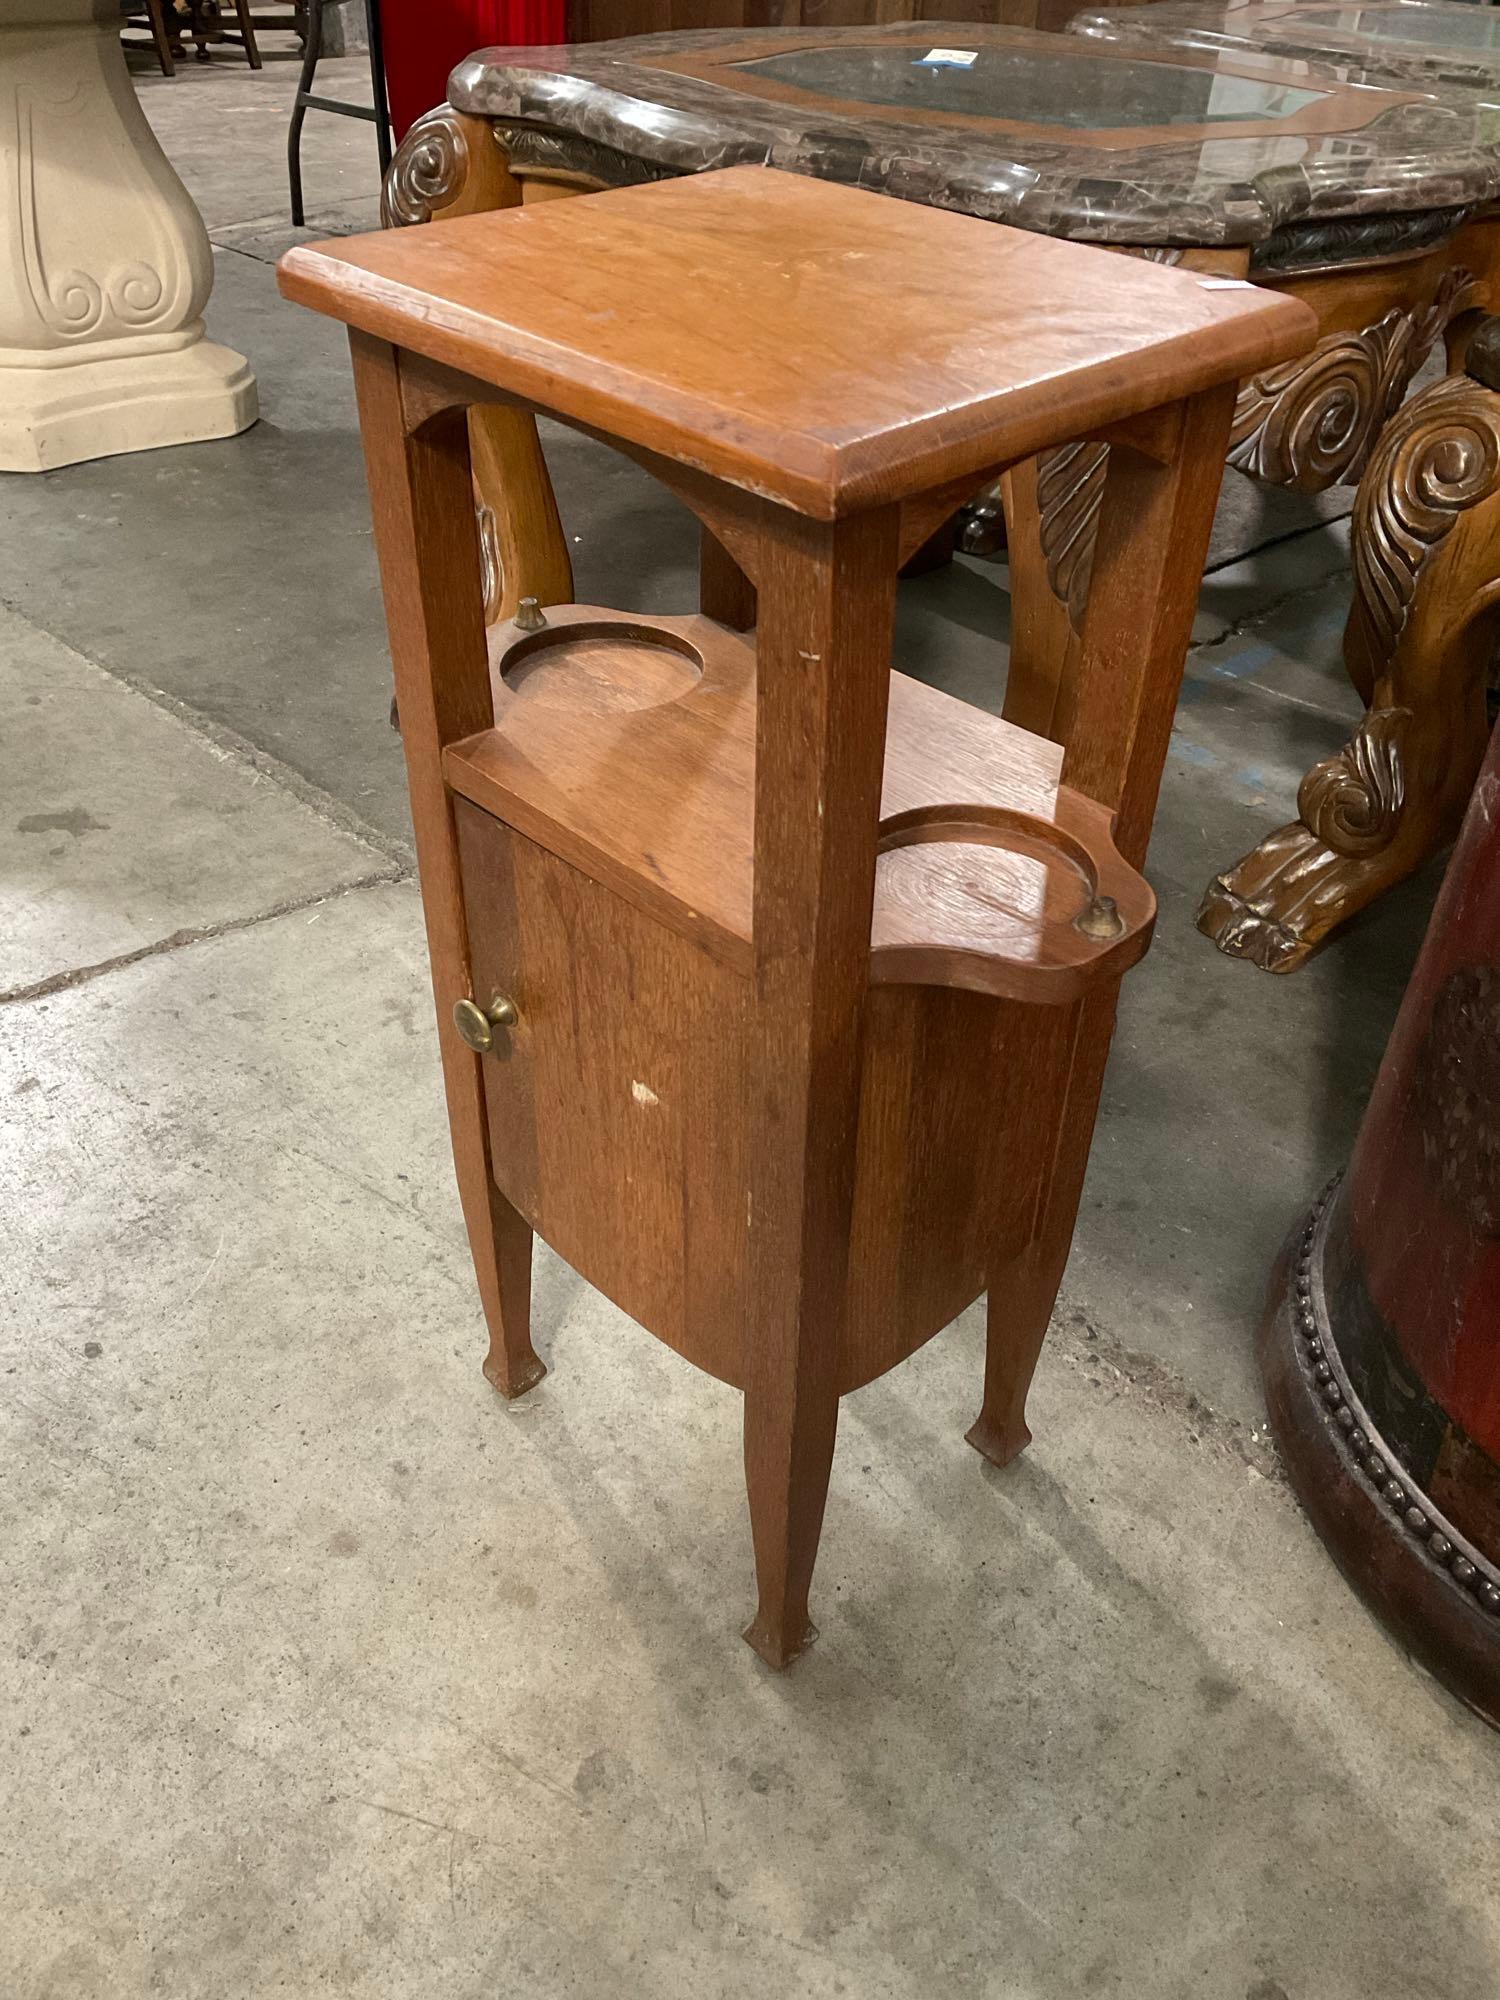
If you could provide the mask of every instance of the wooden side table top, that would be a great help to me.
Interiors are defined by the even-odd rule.
[[[280,269],[287,296],[563,415],[822,520],[913,495],[1024,457],[1060,435],[1078,435],[1291,357],[1308,346],[1314,321],[1306,306],[1281,295],[870,196],[805,177],[741,168],[562,203],[475,215],[417,232],[389,231],[290,251]]]
[[[1157,0],[1147,8],[1109,8],[1082,12],[1069,23],[1070,32],[1126,47],[1264,56],[1322,63],[1350,83],[1427,89],[1453,87],[1492,91],[1500,89],[1500,10],[1468,0],[1363,0],[1353,6],[1332,6],[1328,0]]]
[[[481,51],[453,72],[449,96],[455,110],[495,121],[517,169],[589,175],[606,185],[755,161],[1061,236],[1134,245],[1264,245],[1273,235],[1335,219],[1471,209],[1500,193],[1500,163],[1484,109],[1467,89],[1438,101],[1415,90],[1379,92],[1353,87],[1330,68],[1257,53],[1126,47],[995,24],[711,32],[635,38],[594,46]],[[958,64],[932,60],[937,40],[957,46]]]

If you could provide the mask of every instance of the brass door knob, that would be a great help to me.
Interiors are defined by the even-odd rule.
[[[473,999],[463,998],[455,1004],[453,1011],[454,1024],[465,1044],[478,1054],[486,1053],[494,1046],[494,1027],[510,1028],[518,1021],[518,1010],[509,996],[494,994],[487,1008],[481,1008]]]

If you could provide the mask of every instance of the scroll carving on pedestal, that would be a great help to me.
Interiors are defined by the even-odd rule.
[[[480,571],[485,625],[513,616],[521,597],[534,596],[543,604],[568,601],[572,594],[571,565],[533,415],[514,409],[476,407],[469,413]],[[423,226],[435,220],[513,208],[521,202],[521,185],[511,173],[506,133],[492,122],[472,117],[443,103],[412,124],[393,157],[382,191],[381,214],[384,228]]]
[[[46,350],[86,341],[120,339],[147,332],[173,333],[200,316],[212,281],[206,234],[191,204],[158,200],[148,162],[134,154],[121,158],[106,134],[93,136],[97,108],[85,72],[63,85],[50,86],[42,75],[15,81],[10,110],[15,145],[12,207],[17,284],[10,290],[10,312],[0,308],[0,338],[8,346]],[[89,164],[91,150],[111,169],[104,179],[103,210],[82,214],[76,206],[78,169]]]
[[[425,114],[410,127],[394,155],[382,190],[381,217],[384,228],[426,224],[435,212],[455,202],[472,168],[469,134],[461,117],[445,104]]]
[[[1348,746],[1307,773],[1298,792],[1299,821],[1278,830],[1207,889],[1197,926],[1225,951],[1276,972],[1295,969],[1329,933],[1453,838],[1482,758],[1487,730],[1484,692],[1497,606],[1491,532],[1454,537],[1454,528],[1477,508],[1492,507],[1500,530],[1500,396],[1466,376],[1450,376],[1424,390],[1391,418],[1376,442],[1356,500],[1353,537],[1355,596],[1344,643],[1351,673],[1373,692],[1369,711]]]
[[[1377,436],[1400,405],[1414,377],[1451,320],[1474,305],[1478,288],[1471,272],[1455,268],[1445,273],[1428,303],[1416,308],[1395,308],[1362,332],[1329,335],[1309,355],[1247,382],[1238,397],[1228,462],[1237,469],[1272,483],[1314,493],[1358,475]],[[1042,542],[1052,592],[1067,605],[1073,629],[1080,630],[1108,461],[1108,446],[1088,442],[1046,454],[1037,476]]]
[[[1389,653],[1402,633],[1426,562],[1465,512],[1500,487],[1500,439],[1496,394],[1466,376],[1451,376],[1427,389],[1393,420],[1382,437],[1356,504],[1353,549],[1356,591],[1353,617],[1361,623],[1361,637],[1381,653]]]
[[[1472,273],[1457,267],[1445,272],[1431,299],[1421,307],[1395,307],[1363,331],[1329,334],[1307,356],[1253,379],[1243,386],[1237,404],[1228,462],[1237,469],[1272,483],[1314,493],[1359,476],[1377,434],[1405,397],[1410,384],[1451,318],[1475,304],[1479,291]]]

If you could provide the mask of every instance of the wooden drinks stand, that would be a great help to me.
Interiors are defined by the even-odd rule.
[[[1290,300],[799,177],[742,169],[291,251],[280,272],[288,296],[349,321],[408,766],[458,1177],[492,1340],[486,1374],[508,1396],[540,1379],[528,1321],[532,1230],[668,1345],[744,1393],[746,1466],[760,1594],[749,1642],[780,1667],[812,1639],[808,1601],[842,1394],[886,1372],[988,1289],[988,1364],[973,1445],[1002,1465],[1028,1442],[1024,1403],[1071,1239],[1122,973],[1146,950],[1155,909],[1143,864],[1238,379],[1307,345],[1313,317]],[[1113,443],[1075,714],[1058,745],[890,671],[897,570],[941,520],[1008,465],[1078,435]],[[523,428],[540,408],[645,464],[704,525],[700,614],[666,619],[530,600],[486,635],[467,414],[486,403]],[[533,489],[511,488],[505,537],[524,544]]]

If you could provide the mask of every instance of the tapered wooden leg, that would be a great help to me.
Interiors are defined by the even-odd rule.
[[[491,1343],[482,1370],[493,1386],[509,1400],[521,1396],[548,1372],[530,1344],[530,1312],[533,1233],[528,1223],[490,1181],[488,1187],[488,1228],[479,1232],[486,1254],[475,1251],[475,1262]]]
[[[493,722],[466,412],[448,408],[425,422],[407,415],[401,359],[389,346],[355,333],[351,343],[413,813],[445,1090],[459,1193],[491,1340],[484,1373],[505,1396],[520,1396],[546,1372],[531,1346],[529,1330],[531,1231],[494,1185],[481,1061],[460,1037],[452,1013],[457,1001],[474,997],[453,811],[441,770],[442,747]]]
[[[828,1384],[820,1384],[793,1398],[773,1392],[747,1395],[744,1424],[745,1465],[757,1575],[758,1608],[743,1636],[768,1665],[780,1670],[792,1663],[817,1636],[809,1614],[809,1593],[820,1537],[835,1443],[839,1397]]]
[[[1220,388],[1161,413],[1146,451],[1115,445],[1099,460],[1102,477],[1076,664],[1059,685],[1050,724],[1064,744],[1063,777],[1114,812],[1118,851],[1136,868],[1143,866],[1221,476],[1233,391]],[[1037,1095],[1021,1128],[1054,1135],[1035,1182],[1035,1205],[1010,1242],[1001,1242],[989,1275],[986,1381],[982,1411],[967,1440],[995,1464],[1005,1465],[1031,1441],[1024,1405],[1070,1251],[1114,1026],[1119,982],[1111,981],[1059,1017],[1057,1045],[1049,1047],[1046,1024],[1037,1026],[1039,1048],[1027,1052],[1037,1075]]]
[[[1051,1071],[1029,1112],[1036,1130],[1052,1134],[1051,1151],[1043,1163],[1031,1218],[1023,1227],[1021,1243],[990,1270],[987,1299],[987,1342],[983,1402],[979,1417],[966,1436],[975,1449],[997,1466],[1007,1466],[1033,1439],[1026,1421],[1026,1401],[1070,1253],[1114,1025],[1117,987],[1113,985],[1070,1008],[1054,1051],[1032,1051]]]
[[[163,10],[163,0],[146,0],[146,11],[159,64],[163,74],[169,77],[175,76],[175,65]]]
[[[839,1338],[846,1300],[869,950],[900,520],[889,507],[827,527],[778,516],[760,551],[755,819],[754,982],[748,1042],[750,1312],[745,1347],[745,1456],[758,1584],[758,1611],[743,1636],[770,1666],[786,1667],[813,1639],[807,1598],[820,1535],[837,1419]]]

